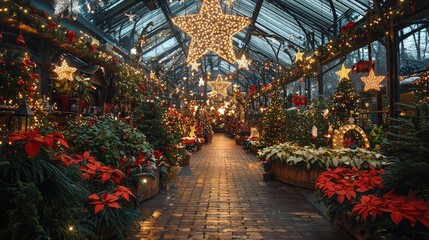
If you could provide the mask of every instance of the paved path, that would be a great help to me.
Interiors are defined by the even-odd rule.
[[[183,168],[176,181],[176,188],[158,196],[147,202],[142,203],[142,214],[149,215],[141,224],[141,229],[134,239],[318,239],[322,240],[335,239],[348,239],[321,216],[305,196],[312,195],[310,191],[303,191],[279,182],[262,183],[262,170],[254,155],[246,152],[232,140],[218,133],[213,137],[213,142],[206,145],[192,156],[190,166]]]

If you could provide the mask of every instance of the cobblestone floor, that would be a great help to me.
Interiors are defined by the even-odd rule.
[[[346,235],[333,227],[328,221],[321,216],[308,199],[308,195],[312,195],[310,191],[306,192],[285,184],[277,182],[262,182],[262,170],[254,155],[246,152],[232,140],[221,134],[216,134],[212,143],[206,145],[192,156],[189,167],[184,167],[175,181],[175,186],[168,191],[142,204],[142,214],[145,220],[141,220],[141,231],[132,239],[322,239],[350,239]]]

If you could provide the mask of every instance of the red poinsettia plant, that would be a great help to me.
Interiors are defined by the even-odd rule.
[[[69,146],[65,140],[64,136],[60,132],[56,132],[42,136],[38,130],[31,130],[33,131],[17,133],[19,132],[10,133],[9,137],[6,141],[12,144],[16,144],[20,143],[25,144],[24,150],[31,159],[38,154],[41,148],[45,148],[47,150],[54,149],[58,148],[59,145],[69,149]]]
[[[104,210],[106,207],[110,208],[119,209],[123,207],[118,203],[122,199],[129,203],[130,199],[130,196],[135,198],[135,196],[131,191],[129,188],[122,186],[118,186],[114,191],[113,193],[105,192],[90,194],[92,195],[88,196],[90,200],[89,204],[94,206],[94,213],[96,214]]]
[[[321,199],[328,207],[329,211],[327,215],[335,218],[336,213],[333,211],[343,212],[342,216],[348,216],[357,221],[369,222],[370,221],[382,232],[386,229],[410,228],[408,231],[417,231],[416,229],[424,229],[429,230],[429,200],[418,199],[411,191],[407,196],[395,194],[393,190],[384,189],[382,176],[384,169],[375,169],[363,170],[340,167],[335,169],[329,169],[318,177],[315,188]],[[385,220],[390,219],[390,221]]]

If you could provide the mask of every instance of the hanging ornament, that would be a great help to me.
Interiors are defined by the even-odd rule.
[[[251,85],[250,87],[250,91],[249,95],[252,96],[254,95],[257,90],[257,87],[255,85]]]
[[[233,49],[233,44],[232,37],[242,29],[250,24],[250,19],[245,17],[223,14],[218,0],[204,0],[199,13],[174,18],[172,22],[176,25],[192,37],[192,38],[189,48],[187,62],[193,62],[200,58],[208,52],[213,52],[217,54],[222,58],[231,63],[235,62],[235,55]]]
[[[243,54],[241,58],[242,59],[237,59],[236,61],[238,64],[238,69],[244,68],[245,69],[249,69],[249,65],[251,62],[251,60],[247,60],[245,55]]]
[[[17,38],[17,44],[21,46],[25,46],[26,44],[25,40],[21,33],[20,33]]]
[[[296,51],[295,58],[294,63],[295,61],[295,63],[299,61],[303,61],[303,57],[304,53],[302,51],[301,53],[299,49],[297,53]]]
[[[200,87],[205,85],[205,82],[203,78],[201,77],[199,80],[198,86]]]
[[[70,67],[65,59],[63,61],[61,66],[55,66],[55,68],[53,71],[58,75],[57,79],[61,81],[62,80],[67,80],[72,81],[74,80],[74,76],[73,75],[77,70],[77,68]]]
[[[74,31],[70,30],[67,32],[67,40],[70,44],[71,43],[76,41],[75,37],[76,35]]]
[[[221,76],[222,75],[218,75],[215,81],[208,81],[207,83],[212,89],[211,95],[214,96],[218,95],[219,94],[226,96],[227,94],[227,88],[232,84],[229,82],[225,82]]]
[[[340,81],[345,78],[345,79],[349,79],[348,73],[349,74],[351,70],[352,69],[348,69],[346,68],[344,63],[343,62],[341,69],[335,73],[340,77]]]
[[[381,81],[383,81],[385,77],[383,76],[376,76],[373,69],[371,69],[367,77],[361,77],[361,79],[364,83],[365,84],[364,89],[365,92],[371,90],[380,91],[380,85]]]
[[[1,31],[0,36],[0,41],[2,41],[3,37],[3,33]]]
[[[317,127],[313,125],[312,130],[312,140],[316,139],[318,135],[318,128]]]
[[[202,63],[198,63],[195,61],[190,63],[191,69],[191,71],[195,71],[198,72],[198,69],[201,64]]]
[[[322,115],[324,120],[328,120],[327,119],[329,113],[329,109],[325,109],[324,111],[323,109]]]

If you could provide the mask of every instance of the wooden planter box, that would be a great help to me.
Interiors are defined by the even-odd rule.
[[[308,169],[291,165],[281,164],[277,163],[273,163],[273,168],[274,178],[279,181],[283,182],[300,187],[309,189],[313,189],[318,176],[323,172],[323,170],[317,169],[312,169],[308,170]]]
[[[350,234],[354,239],[359,240],[375,239],[379,239],[380,236],[378,237],[371,233],[368,227],[363,224],[353,225],[350,222],[346,217],[342,217],[341,219],[337,219],[333,222],[337,225]]]

